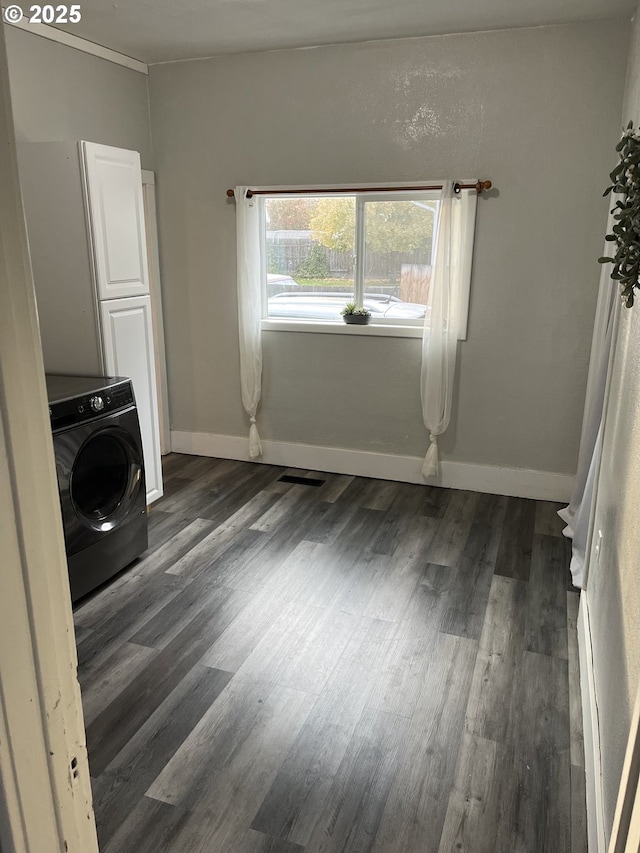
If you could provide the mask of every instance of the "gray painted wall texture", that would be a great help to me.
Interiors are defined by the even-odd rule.
[[[629,22],[596,23],[258,53],[155,66],[150,73],[151,114],[157,174],[172,427],[178,429],[245,436],[248,425],[240,401],[235,280],[235,211],[224,190],[239,183],[259,185],[403,181],[451,176],[491,178],[497,191],[479,204],[468,340],[461,344],[452,424],[441,443],[444,459],[563,472],[575,471],[599,267],[606,213],[603,194],[619,129]],[[271,332],[264,334],[264,394],[259,419],[264,438],[419,456],[428,443],[419,408],[420,341]]]
[[[640,303],[630,310],[622,309],[613,365],[609,399],[606,414],[603,454],[594,525],[595,532],[602,531],[603,536],[599,559],[592,549],[587,587],[593,647],[595,687],[599,713],[605,816],[607,840],[612,826],[620,778],[640,676],[640,584],[638,579],[640,563],[640,454],[638,450],[638,438],[640,434]],[[640,24],[636,16],[631,48],[624,113],[624,125],[632,118],[636,128],[640,123]]]
[[[152,169],[153,163],[148,104],[148,79],[145,75],[7,25],[5,29],[16,135],[18,142],[36,142],[85,140],[140,151],[143,168]]]

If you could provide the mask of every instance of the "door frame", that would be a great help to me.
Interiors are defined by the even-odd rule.
[[[620,784],[609,848],[609,853],[637,853],[640,848],[640,789],[639,785],[640,773],[640,686],[639,684],[629,735]]]
[[[3,548],[0,606],[0,845],[5,853],[38,853],[53,849],[79,853],[98,852],[79,684],[72,612],[35,297],[20,189],[4,33],[0,26],[0,227],[0,525]]]
[[[169,406],[164,327],[161,286],[157,217],[154,171],[142,170],[142,183],[146,233],[149,288],[151,299],[152,327],[153,331],[157,394],[158,400],[160,451],[161,455],[169,454],[171,447]]]

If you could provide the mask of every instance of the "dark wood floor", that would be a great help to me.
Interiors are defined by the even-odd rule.
[[[418,853],[581,853],[586,850],[584,779],[576,646],[577,595],[567,582],[568,548],[552,503],[309,472],[285,473],[326,480],[320,487],[280,482],[283,468],[175,455],[165,458],[166,495],[150,512],[150,549],[130,569],[75,610],[80,670],[100,848],[107,853]]]

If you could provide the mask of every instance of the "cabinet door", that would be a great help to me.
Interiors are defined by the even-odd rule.
[[[140,158],[137,152],[82,141],[81,145],[98,296],[100,300],[141,295],[149,292],[146,250],[146,242]]]
[[[139,415],[144,457],[148,504],[162,496],[162,473],[159,440],[159,427],[150,296],[103,301],[100,305],[105,365],[107,372],[111,375],[128,377],[132,380]]]

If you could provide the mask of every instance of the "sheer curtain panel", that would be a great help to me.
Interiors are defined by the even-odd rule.
[[[439,459],[438,438],[446,429],[450,420],[454,381],[461,302],[460,281],[464,264],[460,262],[463,235],[463,208],[460,199],[455,197],[452,181],[444,181],[440,203],[436,239],[436,250],[432,278],[428,295],[422,343],[421,386],[422,407],[424,424],[429,432],[429,444],[421,471],[426,478],[439,474]]]
[[[249,438],[249,456],[253,459],[262,455],[262,449],[256,421],[257,411],[261,396],[262,360],[262,348],[261,325],[262,313],[259,199],[245,197],[248,187],[236,186],[235,191],[237,237],[237,274],[240,368],[242,402],[250,421]]]
[[[600,463],[603,433],[603,417],[613,344],[620,310],[620,302],[617,285],[610,277],[610,266],[603,265],[601,275],[594,327],[577,471],[573,493],[569,505],[557,513],[567,524],[563,532],[564,536],[572,539],[572,558],[570,568],[574,587],[584,588],[586,584],[585,563],[589,543],[592,509],[594,504]],[[614,224],[610,218],[607,230]]]

